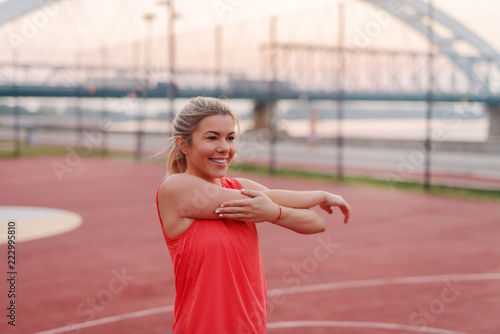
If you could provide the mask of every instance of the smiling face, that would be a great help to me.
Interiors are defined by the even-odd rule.
[[[186,172],[191,175],[195,175],[202,178],[211,183],[219,184],[218,180],[226,175],[230,163],[236,151],[236,136],[234,119],[229,115],[212,115],[204,118],[199,124],[196,131],[192,135],[190,143],[178,138],[177,143],[186,156],[187,166]]]

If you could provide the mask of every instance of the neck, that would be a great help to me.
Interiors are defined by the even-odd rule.
[[[196,174],[189,171],[189,169],[185,169],[187,170],[183,173],[194,176],[199,177],[210,183],[220,186],[222,186],[220,179],[221,178],[206,178]]]

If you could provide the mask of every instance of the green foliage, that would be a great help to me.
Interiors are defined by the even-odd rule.
[[[374,178],[364,177],[346,176],[339,180],[333,173],[331,174],[293,169],[286,169],[282,168],[272,175],[279,177],[284,177],[303,178],[314,181],[331,182],[337,182],[362,186],[377,187],[387,189],[395,189],[408,191],[425,192],[423,185],[417,182],[395,182],[389,183],[387,180]],[[465,199],[469,199],[495,201],[500,201],[500,190],[480,189],[461,187],[438,185],[431,185],[428,193],[432,195],[441,196],[453,197]],[[242,165],[233,166],[232,169],[245,172],[270,175],[269,170],[266,166],[246,165]]]
[[[378,187],[385,189],[395,189],[408,191],[423,192],[425,191],[422,184],[417,182],[389,182],[383,179],[365,177],[345,176],[340,180],[335,176],[332,170],[332,174],[287,168],[278,169],[275,173],[271,174],[267,166],[246,164],[238,164],[229,168],[233,171],[238,171],[263,175],[271,175],[278,177],[283,177],[305,179],[316,182],[335,182],[360,186]],[[431,185],[428,192],[430,195],[454,197],[459,198],[468,199],[495,201],[500,201],[500,190],[479,189],[438,185]],[[46,145],[38,145],[32,147],[22,144],[20,150],[21,154],[20,157],[51,156],[57,156],[69,154],[70,151],[66,147]],[[104,156],[100,149],[96,149],[83,155],[87,157],[123,158],[132,159],[134,154],[119,152],[110,152]],[[16,157],[14,149],[14,145],[12,141],[0,141],[0,159]],[[163,160],[158,159],[158,163],[163,164]],[[153,157],[152,161],[157,161]]]
[[[66,155],[74,152],[65,147],[52,145],[43,145],[29,146],[23,143],[22,143],[20,147],[20,158],[26,157],[49,156],[57,156]],[[14,144],[12,141],[0,141],[0,159],[5,158],[10,158],[17,157]],[[118,152],[110,152],[104,157],[115,158],[132,158],[132,154],[128,153]],[[103,153],[100,149],[96,149],[81,155],[84,157],[103,157]]]

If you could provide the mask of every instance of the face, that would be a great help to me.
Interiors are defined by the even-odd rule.
[[[196,131],[194,132],[190,143],[181,143],[181,147],[186,156],[187,164],[187,173],[193,175],[200,177],[212,183],[218,184],[220,179],[226,175],[230,163],[236,151],[236,141],[235,124],[233,118],[229,115],[213,115],[204,118],[200,123]]]

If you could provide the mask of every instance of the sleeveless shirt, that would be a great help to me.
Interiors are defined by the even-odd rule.
[[[170,254],[174,270],[176,294],[174,313],[173,333],[216,333],[220,334],[245,333],[266,333],[267,299],[264,271],[255,223],[222,219],[196,219],[184,233],[175,238],[169,238],[161,226]],[[241,189],[241,184],[235,179],[221,178],[222,188]],[[158,205],[158,193],[156,199],[158,215],[161,221]]]

